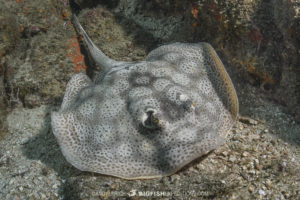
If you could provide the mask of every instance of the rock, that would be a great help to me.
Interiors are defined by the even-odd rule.
[[[68,50],[67,43],[69,39],[75,36],[74,29],[69,25],[64,26],[64,23],[70,12],[60,1],[55,2],[46,0],[42,2],[34,1],[27,2],[17,1],[13,5],[6,2],[2,5],[1,9],[5,11],[5,5],[14,7],[10,13],[3,16],[5,19],[1,20],[0,27],[5,23],[8,23],[4,30],[3,37],[8,34],[6,44],[12,44],[7,47],[14,46],[12,50],[8,49],[4,51],[10,50],[11,55],[7,56],[1,68],[5,68],[6,91],[8,92],[8,101],[13,102],[17,97],[27,107],[33,107],[52,102],[53,103],[61,97],[66,82],[74,71],[74,66],[71,58],[66,55]],[[18,18],[18,25],[15,21],[15,18]],[[20,40],[21,34],[25,39]]]
[[[15,15],[8,10],[10,9],[4,5],[6,4],[2,4],[0,10],[0,33],[1,37],[0,42],[0,61],[1,59],[1,62],[5,55],[9,54],[15,47],[19,42],[20,40],[21,35],[21,31],[19,26]]]
[[[0,138],[3,136],[7,128],[6,123],[6,114],[8,102],[7,101],[7,96],[5,87],[6,87],[4,79],[5,79],[5,71],[7,75],[7,73],[11,73],[11,71],[7,70],[6,71],[5,64],[6,58],[9,53],[11,53],[15,47],[19,42],[21,35],[20,31],[18,26],[16,17],[14,16],[4,4],[2,4],[0,8]]]

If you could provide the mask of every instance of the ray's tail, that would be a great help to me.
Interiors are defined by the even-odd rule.
[[[116,60],[111,59],[102,52],[92,41],[83,28],[75,14],[74,16],[73,14],[72,19],[73,24],[78,32],[78,33],[82,35],[84,39],[84,41],[87,47],[89,52],[96,63],[97,64],[101,66],[105,71],[109,71],[112,68],[124,62],[114,61]]]

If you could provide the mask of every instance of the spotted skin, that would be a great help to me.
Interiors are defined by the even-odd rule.
[[[51,119],[53,132],[67,161],[80,170],[94,172],[129,179],[145,179],[171,175],[193,160],[216,148],[225,142],[226,135],[234,123],[238,113],[238,100],[232,83],[222,63],[211,45],[204,43],[189,44],[185,43],[174,43],[162,46],[150,52],[145,61],[137,62],[120,62],[109,60],[102,76],[93,82],[84,74],[75,74],[68,84],[61,108],[58,112],[52,112]],[[81,31],[90,46],[94,45],[85,33]],[[80,25],[77,19],[76,26]]]

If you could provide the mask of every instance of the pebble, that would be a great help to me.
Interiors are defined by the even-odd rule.
[[[284,161],[282,164],[283,167],[286,167],[287,165],[286,161],[285,163]]]
[[[225,157],[228,155],[228,152],[226,151],[224,151],[220,154]]]
[[[258,151],[257,147],[253,146],[252,149],[254,152],[258,152]]]
[[[272,183],[268,178],[266,181],[266,184],[265,184],[268,189],[272,189]]]
[[[230,156],[229,159],[230,162],[235,162],[237,160],[235,156]]]
[[[252,193],[253,193],[254,189],[254,188],[251,184],[248,188],[248,191]]]
[[[21,145],[23,145],[27,143],[28,143],[29,139],[27,138],[22,138],[20,142]]]
[[[243,158],[244,157],[248,157],[250,154],[249,153],[245,151],[245,152],[242,153]]]
[[[259,163],[259,160],[257,159],[254,160],[254,165],[255,169],[260,171],[262,168]]]
[[[58,187],[57,183],[56,185],[55,183],[52,187],[53,189],[57,189]]]
[[[253,125],[257,125],[258,123],[256,120],[246,117],[241,116],[239,119],[240,122],[247,124]]]
[[[171,176],[171,182],[177,181],[180,180],[180,176],[177,174],[175,174]]]
[[[260,195],[265,196],[266,194],[264,190],[259,189],[258,192]]]
[[[260,135],[256,134],[252,134],[254,135],[251,135],[252,140],[259,140],[260,139]]]
[[[42,199],[46,199],[46,195],[43,193],[40,194],[40,195]]]
[[[12,179],[9,181],[9,185],[12,185],[14,183],[14,179]]]

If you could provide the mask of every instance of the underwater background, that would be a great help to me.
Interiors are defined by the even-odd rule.
[[[76,0],[72,1],[62,0],[8,0],[0,0],[1,5],[0,10],[0,199],[137,199],[141,198],[190,199],[198,198],[217,199],[300,199],[300,193],[300,101],[300,58],[300,2],[296,0],[207,0],[116,0],[108,1]],[[74,74],[81,72],[85,73],[93,79],[100,70],[89,57],[70,20],[72,14],[76,14],[87,32],[98,47],[111,58],[122,61],[134,61],[143,60],[150,51],[161,45],[176,42],[208,42],[214,47],[230,76],[236,89],[240,105],[240,116],[238,121],[229,133],[227,143],[206,156],[198,159],[173,175],[157,179],[129,181],[107,176],[80,171],[71,166],[64,158],[53,135],[50,124],[50,114],[52,110],[57,110],[61,103],[67,83]]]

